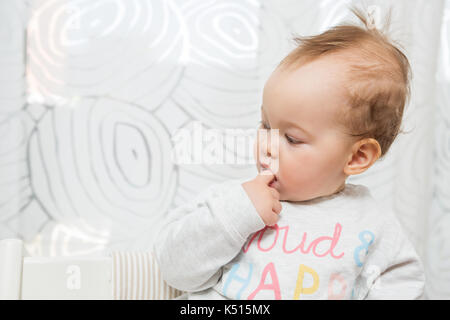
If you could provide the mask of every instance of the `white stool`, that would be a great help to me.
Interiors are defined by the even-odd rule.
[[[137,300],[172,299],[183,293],[167,285],[162,278],[155,260],[153,254],[149,252],[111,252],[109,256],[97,257],[34,257],[24,256],[23,242],[18,239],[0,240],[0,299],[96,299]]]

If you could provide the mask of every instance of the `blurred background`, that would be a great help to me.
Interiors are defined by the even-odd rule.
[[[317,34],[342,21],[357,21],[348,9],[350,5],[379,6],[382,17],[391,6],[393,10],[390,36],[401,44],[410,60],[413,72],[412,99],[405,111],[403,129],[406,133],[399,136],[384,159],[360,176],[351,176],[347,182],[368,185],[375,197],[393,208],[424,262],[427,280],[426,297],[434,299],[450,299],[450,0],[361,1],[304,0],[0,0],[0,238],[22,238],[29,254],[37,256],[100,255],[109,250],[151,250],[154,233],[167,211],[183,203],[212,184],[231,178],[254,176],[257,172],[253,164],[177,164],[171,158],[176,130],[192,130],[194,121],[200,121],[205,129],[257,128],[264,83],[279,61],[294,47],[293,36]],[[237,150],[225,150],[233,155]]]

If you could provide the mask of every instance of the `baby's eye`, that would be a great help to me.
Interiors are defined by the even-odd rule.
[[[296,140],[290,137],[286,134],[285,136],[289,143],[294,144],[301,144],[302,142],[303,141]]]

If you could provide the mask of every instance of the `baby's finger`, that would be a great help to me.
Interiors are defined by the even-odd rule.
[[[278,215],[281,212],[282,208],[281,202],[276,200],[275,202],[274,200],[274,203],[272,207],[273,212],[277,213]]]
[[[269,226],[273,226],[278,222],[279,218],[278,214],[273,213],[270,217],[269,221],[266,224]]]
[[[275,178],[274,174],[269,170],[264,170],[260,172],[257,177],[258,180],[267,185]]]
[[[279,190],[277,190],[274,188],[269,188],[270,191],[274,199],[278,200],[280,199],[280,195],[278,191]]]

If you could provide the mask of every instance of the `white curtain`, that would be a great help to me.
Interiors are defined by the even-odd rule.
[[[426,269],[428,298],[450,299],[450,0],[369,1],[293,0],[0,0],[0,238],[18,237],[25,240],[27,250],[33,255],[98,255],[109,249],[150,249],[155,230],[168,210],[186,201],[211,184],[230,178],[252,176],[257,172],[253,164],[180,164],[173,161],[174,134],[181,129],[194,130],[197,121],[206,129],[256,128],[264,83],[275,66],[293,48],[292,35],[313,35],[343,21],[356,21],[347,8],[353,4],[364,6],[377,5],[383,14],[392,6],[391,37],[402,44],[411,63],[413,72],[412,99],[405,111],[403,129],[408,133],[399,135],[385,158],[360,176],[351,176],[348,182],[368,185],[376,198],[392,206],[422,258]]]

